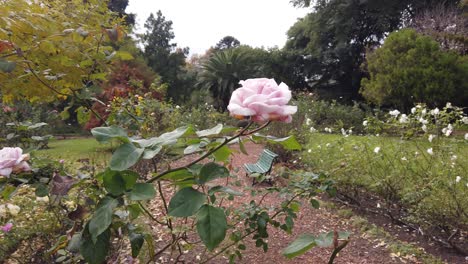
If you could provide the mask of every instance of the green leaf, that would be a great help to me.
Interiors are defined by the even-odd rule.
[[[38,197],[44,197],[48,195],[49,193],[48,187],[44,184],[43,183],[39,183],[36,187],[35,191],[35,195]]]
[[[82,243],[82,233],[80,232],[76,233],[75,233],[69,241],[68,245],[66,249],[71,252],[74,253],[75,253],[79,252],[81,243]]]
[[[208,192],[209,195],[211,195],[217,192],[220,192],[236,196],[243,196],[244,194],[228,187],[222,186],[213,186]]]
[[[130,219],[133,220],[137,218],[143,211],[139,204],[130,204],[132,205],[128,205],[127,208],[129,212]]]
[[[70,110],[71,106],[70,106],[66,107],[65,107],[63,111],[60,114],[60,116],[62,120],[66,120],[70,118],[69,108]]]
[[[248,155],[248,152],[246,151],[245,144],[244,146],[242,139],[241,141],[240,137],[238,141],[239,143],[240,150],[243,154]]]
[[[304,234],[300,236],[295,240],[287,247],[283,250],[282,254],[288,258],[290,258],[290,259],[303,254],[312,248],[317,245],[315,240],[315,236],[308,234]]]
[[[302,148],[301,146],[294,136],[290,136],[283,138],[278,138],[271,136],[265,136],[257,133],[252,136],[253,141],[263,140],[267,140],[267,142],[273,143],[277,143],[283,146],[285,149],[290,150],[301,150]]]
[[[200,149],[200,144],[202,143],[196,143],[198,144],[194,144],[187,146],[184,150],[184,155],[188,155],[194,153],[202,151],[201,147]]]
[[[89,120],[91,117],[91,112],[87,109],[84,107],[82,106],[75,110],[76,114],[77,112],[77,119],[79,124],[82,125],[89,121]]]
[[[136,172],[130,171],[124,171],[120,172],[118,171],[106,170],[103,176],[103,180],[104,186],[108,192],[115,196],[117,196],[132,188],[135,184],[139,176]]]
[[[99,203],[95,212],[93,216],[89,222],[88,228],[92,238],[93,242],[96,243],[98,236],[108,229],[112,221],[113,210],[117,207],[118,201],[110,197],[106,196]]]
[[[145,149],[135,147],[132,143],[125,143],[120,145],[113,154],[110,163],[110,167],[112,170],[121,171],[127,169],[137,163],[139,159],[142,155]]]
[[[149,183],[136,183],[130,193],[128,193],[128,198],[131,200],[146,200],[154,198],[156,194],[156,192],[153,185]]]
[[[125,143],[126,143],[130,142],[127,133],[121,128],[116,126],[112,126],[110,127],[101,127],[93,128],[91,131],[92,135],[95,137],[98,142],[106,142],[113,138],[116,138],[120,140]]]
[[[169,173],[163,176],[162,179],[173,180],[177,181],[178,180],[182,180],[190,178],[193,178],[193,176],[192,172],[187,169],[181,169]]]
[[[205,137],[213,135],[217,135],[220,134],[223,128],[223,125],[221,124],[219,124],[214,127],[206,130],[198,131],[196,133],[198,137]]]
[[[158,141],[162,143],[164,145],[171,145],[176,143],[179,138],[183,136],[187,136],[193,134],[194,132],[193,128],[190,126],[185,126],[176,129],[173,131],[166,133],[163,134],[158,137]]]
[[[213,162],[203,165],[203,166],[200,171],[199,182],[201,184],[205,184],[205,183],[218,178],[222,178],[227,177],[229,176],[229,172],[225,167]]]
[[[224,212],[221,208],[217,208],[209,205],[205,205],[200,208],[197,214],[197,231],[201,239],[207,248],[211,251],[219,245],[224,239],[226,234],[227,226],[227,221]]]
[[[315,199],[311,199],[310,202],[313,208],[318,209],[319,209],[320,205],[318,201]]]
[[[45,126],[49,125],[48,124],[44,122],[39,122],[41,123],[36,123],[27,127],[27,130],[32,130]]]
[[[129,235],[129,237],[131,245],[132,257],[137,257],[143,245],[144,241],[144,235],[137,233],[131,232]]]
[[[169,215],[177,217],[188,217],[194,215],[204,203],[206,201],[206,197],[204,194],[197,191],[190,187],[188,188],[184,188],[178,191],[172,198],[169,204],[168,212],[169,210]]]
[[[129,52],[123,51],[117,51],[115,55],[115,57],[120,59],[123,60],[132,60],[133,58],[133,57]]]
[[[110,245],[110,238],[111,234],[110,229],[105,229],[97,238],[94,242],[88,238],[86,239],[81,239],[80,252],[86,262],[92,264],[99,264],[104,262],[109,251]]]
[[[212,154],[217,162],[227,162],[232,152],[227,146],[224,146],[222,147],[213,153]]]
[[[4,200],[8,200],[13,192],[16,190],[16,187],[12,185],[8,184],[7,185],[2,188],[4,189],[1,189],[1,195]]]
[[[151,159],[155,157],[162,149],[162,146],[160,145],[155,146],[157,147],[149,148],[145,148],[144,153],[143,151],[142,159]]]
[[[0,58],[0,71],[7,73],[13,72],[16,67],[16,63],[14,62],[8,61]]]
[[[316,238],[315,240],[316,244],[320,247],[329,247],[333,245],[334,236],[334,232],[332,231],[333,232],[323,233],[319,234]]]

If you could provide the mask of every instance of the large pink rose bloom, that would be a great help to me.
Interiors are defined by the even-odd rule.
[[[18,173],[24,171],[29,171],[31,170],[29,166],[26,161],[29,159],[29,154],[22,154],[22,149],[17,147],[14,148],[6,147],[0,150],[0,175],[3,176],[9,177],[12,172]]]
[[[246,116],[251,116],[252,121],[263,122],[272,120],[290,123],[292,120],[292,114],[297,113],[297,106],[286,105],[291,98],[291,92],[286,84],[282,83],[279,86],[274,79],[259,78],[257,79],[249,79],[244,81],[240,81],[241,87],[235,90],[232,95],[229,104],[227,108],[232,116],[241,119]]]

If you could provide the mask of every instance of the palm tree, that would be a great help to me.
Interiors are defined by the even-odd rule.
[[[228,105],[232,92],[239,87],[239,81],[255,76],[257,70],[255,66],[248,62],[249,58],[246,54],[236,49],[228,49],[226,50],[220,51],[212,55],[206,62],[202,64],[202,70],[198,78],[198,85],[200,88],[209,90],[215,100],[215,105],[219,110],[224,111]]]

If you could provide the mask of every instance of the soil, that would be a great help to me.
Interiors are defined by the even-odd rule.
[[[242,252],[243,258],[235,263],[327,263],[333,249],[321,248],[314,248],[305,254],[289,260],[281,254],[282,250],[301,234],[308,233],[316,234],[321,232],[338,231],[348,231],[352,233],[349,244],[336,258],[334,263],[377,263],[381,264],[392,263],[423,263],[412,256],[408,256],[391,253],[382,239],[376,239],[361,231],[350,223],[349,218],[340,217],[336,210],[327,208],[314,209],[310,206],[304,205],[301,209],[295,222],[292,235],[290,235],[279,229],[269,227],[268,250],[265,254],[262,249],[255,246],[255,241],[249,238],[244,239],[247,249]],[[444,248],[437,244],[429,242],[423,237],[418,236],[415,232],[408,232],[405,228],[395,225],[387,218],[366,214],[362,211],[355,210],[355,213],[368,217],[368,221],[382,227],[392,235],[400,240],[411,242],[449,263],[468,263],[465,257]],[[245,155],[239,152],[234,154],[231,161],[232,166],[243,186],[251,186],[251,179],[245,176],[242,165],[246,163],[252,163],[256,161],[264,146],[249,142],[244,144],[250,155]],[[203,258],[204,251],[199,247],[195,247],[194,254],[182,256],[179,260],[189,264]],[[148,206],[155,217],[162,217],[163,208],[159,199],[153,199]],[[235,198],[230,204],[235,206],[255,200],[259,201],[261,197],[253,197],[247,192],[244,196]],[[159,237],[155,244],[156,250],[166,244],[166,238],[163,232],[155,227],[153,230],[155,237]],[[281,199],[273,195],[268,195],[263,200],[263,204],[279,204]],[[157,262],[175,262],[176,255],[163,255]],[[208,263],[228,263],[227,257],[221,255]],[[172,164],[172,167],[186,164],[196,157],[187,157],[176,164]],[[167,197],[173,192],[173,188],[167,185],[162,186]],[[265,188],[266,184],[256,184],[251,188],[258,189]],[[195,241],[199,238],[194,234],[189,240]],[[281,185],[281,181],[275,181],[273,185]]]

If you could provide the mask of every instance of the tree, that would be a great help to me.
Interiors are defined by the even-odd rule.
[[[144,54],[148,61],[148,65],[157,73],[161,76],[163,82],[167,83],[169,86],[168,95],[175,100],[183,89],[183,82],[180,81],[179,76],[182,72],[186,57],[189,52],[189,48],[180,48],[176,49],[177,44],[172,42],[175,36],[172,29],[172,21],[168,20],[162,15],[161,11],[157,11],[156,17],[151,13],[145,24],[146,32],[141,37],[144,47]]]
[[[468,54],[468,24],[466,18],[467,14],[463,14],[453,6],[449,7],[446,7],[442,5],[437,6],[420,13],[416,16],[410,25],[413,28],[419,33],[430,36],[438,42],[442,49],[456,51],[461,54]]]
[[[216,44],[215,49],[215,50],[219,51],[220,50],[234,48],[239,46],[241,42],[234,37],[230,36],[226,36],[223,38]]]
[[[128,5],[129,0],[109,0],[108,4],[108,8],[112,11],[118,13],[121,18],[125,18],[125,20],[126,24],[133,27],[135,23],[135,14],[130,13],[126,13],[125,11]]]
[[[52,101],[58,98],[63,99],[87,89],[93,84],[106,78],[109,63],[116,58],[128,57],[127,53],[115,52],[107,40],[115,41],[121,38],[123,30],[119,25],[122,21],[112,13],[102,1],[94,0],[89,0],[84,3],[82,0],[58,1],[38,1],[18,0],[14,1],[0,0],[0,66],[0,86],[3,96],[3,100],[11,102],[16,99],[26,99],[30,101]]]
[[[408,23],[418,13],[437,4],[441,1],[429,0],[406,0],[402,1],[374,0],[319,0],[315,1],[303,0],[293,0],[293,4],[297,6],[314,6],[314,11],[296,23],[288,32],[288,42],[286,46],[288,50],[296,51],[305,56],[304,76],[311,81],[311,87],[331,89],[343,96],[350,98],[358,98],[358,92],[361,78],[365,77],[360,68],[363,61],[366,48],[379,46],[382,40],[391,32]],[[457,4],[458,0],[445,1],[446,5]]]
[[[211,92],[213,97],[216,100],[215,105],[221,110],[225,110],[229,102],[232,92],[239,87],[239,81],[253,77],[255,74],[256,70],[254,66],[247,63],[248,58],[245,53],[235,49],[229,49],[227,50],[219,51],[211,56],[202,66],[202,70],[198,77],[198,86]]]
[[[368,54],[368,67],[370,78],[362,80],[361,92],[367,100],[380,105],[392,105],[404,110],[408,109],[416,103],[423,102],[429,105],[443,106],[448,101],[460,106],[466,106],[468,101],[468,57],[459,55],[451,51],[443,51],[437,42],[427,36],[422,35],[411,29],[404,29],[390,34],[382,47]]]

